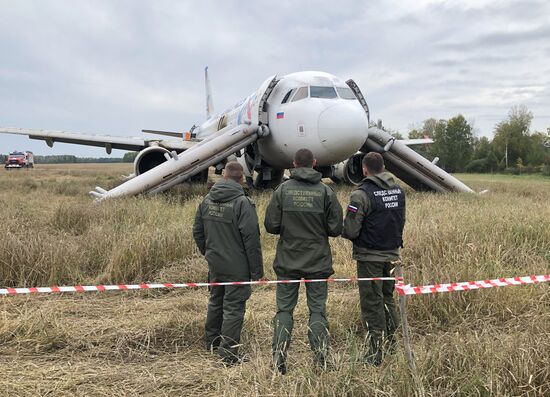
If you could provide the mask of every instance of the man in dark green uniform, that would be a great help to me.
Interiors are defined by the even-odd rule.
[[[263,277],[263,267],[258,220],[254,203],[246,196],[240,183],[243,178],[243,167],[236,162],[231,162],[226,165],[224,172],[224,179],[214,184],[209,193],[198,207],[193,228],[193,236],[200,251],[206,258],[209,268],[209,281],[216,282],[259,280]],[[205,329],[207,350],[216,349],[226,363],[233,364],[242,361],[238,353],[238,348],[245,311],[246,302],[251,294],[251,286],[211,286]]]
[[[401,247],[403,243],[402,236],[405,220],[405,194],[391,173],[385,171],[383,157],[378,153],[370,152],[363,158],[363,172],[366,177],[358,188],[352,193],[345,217],[343,237],[353,241],[353,257],[357,262],[357,278],[386,277],[393,277],[393,262],[399,260]],[[394,334],[399,322],[393,297],[395,281],[360,281],[359,290],[362,321],[368,332],[369,344],[369,352],[366,357],[367,362],[374,365],[380,365],[385,351],[392,348],[395,342]]]
[[[321,182],[322,175],[313,169],[316,163],[312,152],[307,149],[301,149],[296,152],[290,179],[282,184],[275,190],[267,209],[265,219],[265,227],[268,233],[280,235],[276,255],[273,266],[279,280],[307,278],[327,278],[333,274],[331,251],[328,236],[335,237],[340,235],[342,230],[342,209],[333,190]],[[293,326],[293,311],[297,303],[299,288],[299,284],[278,284],[276,292],[277,312],[274,319],[273,354],[276,367],[282,374],[286,373],[286,353],[290,343]],[[327,283],[306,283],[307,302],[310,314],[308,335],[311,348],[314,352],[316,363],[325,368],[329,342],[328,333],[328,324],[326,316]]]

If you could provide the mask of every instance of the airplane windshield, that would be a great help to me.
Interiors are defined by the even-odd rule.
[[[310,97],[313,98],[321,98],[330,99],[337,98],[337,94],[334,88],[335,87],[310,86]]]
[[[292,97],[292,102],[295,102],[308,97],[308,88],[307,86],[305,87],[300,87],[297,91],[293,98]]]
[[[288,101],[291,96],[296,90],[296,88],[289,90],[288,92],[284,97],[281,103],[283,104],[287,102],[288,102]]]
[[[356,99],[356,97],[352,90],[350,88],[346,87],[337,87],[336,89],[341,99],[347,99],[351,100]]]

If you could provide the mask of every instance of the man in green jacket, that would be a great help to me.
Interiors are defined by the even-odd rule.
[[[263,277],[263,265],[258,220],[254,203],[246,196],[241,184],[243,177],[243,167],[236,162],[228,162],[225,168],[223,180],[215,183],[197,210],[193,230],[193,235],[197,246],[208,262],[210,282],[218,282],[258,280]],[[207,350],[216,349],[226,363],[234,364],[242,361],[238,353],[238,348],[245,311],[246,302],[251,294],[250,284],[241,286],[211,286],[205,329]]]
[[[405,222],[405,194],[391,173],[385,171],[383,157],[378,153],[370,152],[363,158],[363,172],[365,176],[361,185],[351,194],[350,203],[347,208],[344,223],[343,237],[353,241],[353,257],[357,262],[357,278],[393,277],[393,263],[400,259],[400,249],[403,244],[402,235]],[[399,321],[393,297],[395,281],[359,281],[359,289],[362,323],[368,329],[369,349],[366,359],[368,364],[380,365],[385,351],[392,348],[395,342],[394,335]]]
[[[307,278],[327,278],[334,273],[332,266],[332,257],[328,236],[335,237],[342,233],[342,208],[331,188],[321,182],[322,175],[312,168],[317,164],[312,153],[309,149],[301,149],[296,152],[290,178],[276,189],[267,208],[265,219],[265,227],[268,233],[280,235],[273,267],[279,280]],[[273,354],[276,367],[282,374],[286,373],[286,353],[290,343],[293,326],[293,311],[297,303],[299,288],[299,283],[277,284],[276,296],[277,312],[274,318]],[[327,283],[306,283],[307,302],[310,314],[308,333],[310,345],[314,353],[317,364],[325,368],[329,342],[328,331],[328,324],[326,316]]]

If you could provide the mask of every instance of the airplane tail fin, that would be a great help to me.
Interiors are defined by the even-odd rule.
[[[210,81],[208,73],[208,67],[209,66],[205,67],[205,78],[206,100],[206,113],[207,119],[211,117],[213,115],[214,111],[212,96]]]

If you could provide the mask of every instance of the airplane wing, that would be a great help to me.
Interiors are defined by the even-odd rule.
[[[52,147],[55,142],[69,143],[74,144],[104,147],[109,155],[112,149],[118,149],[132,151],[139,151],[153,145],[158,145],[169,150],[183,151],[188,149],[193,146],[196,142],[181,139],[161,140],[147,140],[137,137],[127,137],[92,134],[86,134],[74,132],[62,131],[54,131],[34,129],[16,128],[6,128],[0,127],[0,133],[23,135],[27,136],[31,139],[44,140],[48,146]]]
[[[426,144],[430,144],[434,143],[433,139],[427,138],[420,138],[418,139],[409,139],[397,140],[401,143],[407,146],[419,145]]]

